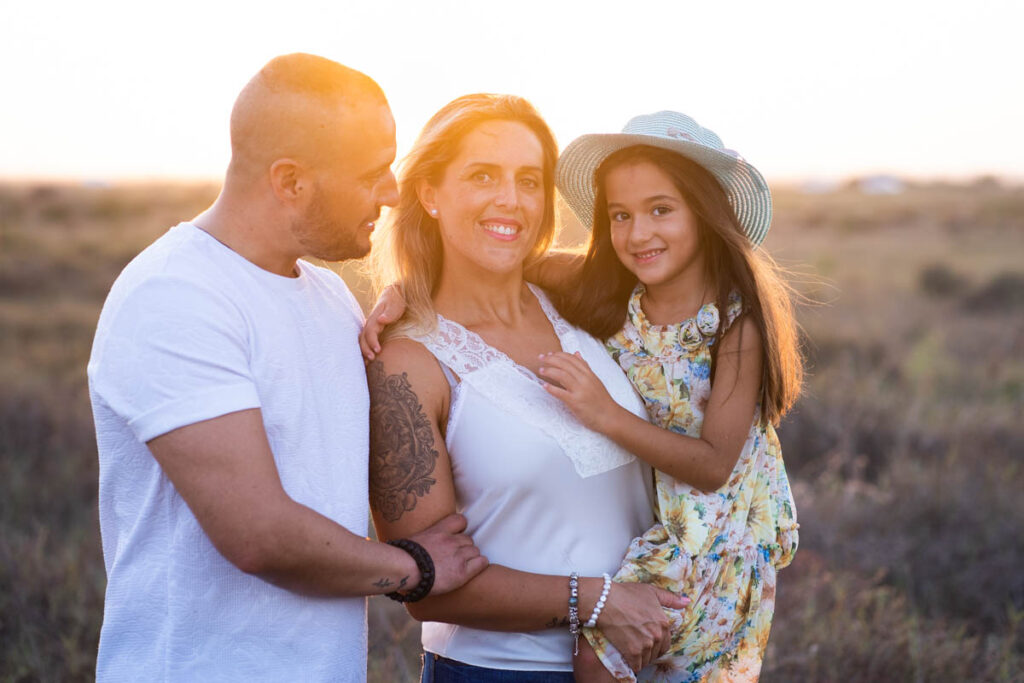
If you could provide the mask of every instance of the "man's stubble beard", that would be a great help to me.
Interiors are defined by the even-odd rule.
[[[307,255],[330,262],[338,262],[362,258],[370,252],[371,246],[368,239],[365,245],[360,243],[358,236],[361,225],[348,229],[329,218],[325,209],[326,204],[321,189],[318,187],[305,215],[293,223],[291,230]]]

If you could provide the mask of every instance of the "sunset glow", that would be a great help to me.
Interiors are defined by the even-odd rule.
[[[173,3],[101,2],[87,3],[8,3],[0,12],[0,49],[4,106],[0,107],[0,177],[103,179],[221,176],[228,159],[227,115],[238,90],[271,56],[292,51],[316,52],[366,72],[383,85],[396,116],[401,154],[432,112],[455,96],[476,91],[511,92],[530,98],[550,122],[562,146],[582,133],[616,131],[632,116],[668,108],[684,111],[714,130],[774,180],[879,173],[956,178],[987,173],[1023,179],[1024,82],[1016,33],[1024,21],[1024,4],[1008,0],[973,3],[869,0],[861,3],[779,2],[531,2],[474,4],[449,0],[430,2],[370,2],[222,3],[185,0]]]

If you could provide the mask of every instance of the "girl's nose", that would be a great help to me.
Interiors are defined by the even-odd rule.
[[[632,245],[642,245],[649,241],[653,235],[653,227],[650,221],[644,216],[637,216],[633,220],[629,234],[629,240]]]

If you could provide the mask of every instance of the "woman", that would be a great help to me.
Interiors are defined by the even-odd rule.
[[[468,518],[468,532],[492,564],[461,590],[408,605],[411,615],[423,621],[424,680],[483,680],[512,671],[517,681],[572,681],[572,654],[581,624],[596,621],[634,669],[646,664],[668,646],[667,619],[659,604],[681,609],[687,601],[650,586],[615,584],[597,577],[615,571],[630,540],[652,523],[649,469],[611,441],[583,427],[559,401],[546,393],[537,375],[541,355],[555,350],[581,354],[620,405],[641,416],[645,410],[624,376],[597,341],[564,322],[542,292],[525,284],[522,269],[542,256],[554,235],[554,167],[558,149],[548,128],[528,101],[513,96],[469,95],[449,103],[429,121],[401,170],[399,206],[392,212],[373,252],[377,282],[399,282],[407,310],[368,369],[371,398],[371,503],[378,534],[384,538],[406,537],[457,510]]]

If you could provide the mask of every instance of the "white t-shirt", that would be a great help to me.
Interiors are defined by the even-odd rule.
[[[313,598],[294,594],[241,571],[219,554],[146,446],[149,440],[180,427],[244,409],[260,408],[283,487],[292,498],[362,536],[367,532],[368,393],[357,338],[364,317],[340,276],[300,260],[298,278],[282,277],[259,268],[194,225],[181,222],[135,258],[115,282],[101,314],[88,368],[100,463],[99,496],[100,524],[108,581],[97,665],[97,680],[201,681],[364,681],[366,676],[366,598]]]

